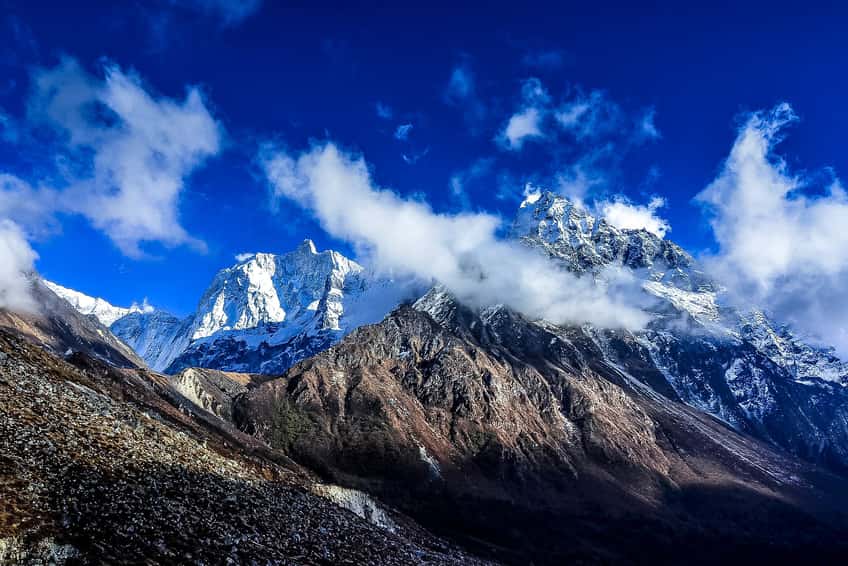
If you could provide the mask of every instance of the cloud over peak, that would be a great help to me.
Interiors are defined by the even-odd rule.
[[[534,318],[543,318],[559,323],[591,322],[604,327],[641,327],[647,320],[645,313],[618,294],[618,287],[607,289],[588,278],[579,278],[558,268],[543,257],[513,242],[500,239],[495,235],[501,219],[488,214],[478,213],[442,214],[434,212],[425,202],[403,199],[393,192],[375,186],[363,158],[346,153],[331,142],[297,155],[266,149],[260,158],[274,194],[294,201],[311,212],[330,235],[349,241],[356,247],[359,255],[379,269],[444,284],[461,300],[480,306],[505,304]]]
[[[612,200],[601,202],[597,207],[601,215],[613,226],[620,229],[643,229],[654,234],[660,238],[664,238],[671,229],[668,221],[658,216],[656,212],[667,204],[662,197],[654,197],[645,205],[634,204],[622,197],[618,197]]]

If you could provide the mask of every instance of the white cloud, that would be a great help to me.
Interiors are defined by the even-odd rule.
[[[37,254],[33,251],[20,227],[10,220],[3,218],[0,222],[0,308],[15,310],[34,310],[35,305],[31,296],[31,283],[27,275],[34,269],[34,262],[37,258]]]
[[[46,188],[35,189],[27,182],[13,175],[0,173],[0,219],[5,218],[14,219],[16,224],[25,229],[32,235],[41,236],[53,231],[57,226],[54,215],[59,197],[56,191]]]
[[[658,139],[662,136],[655,123],[655,116],[656,112],[654,108],[649,108],[644,113],[639,123],[639,127],[637,130],[637,135],[641,135],[646,139]]]
[[[668,221],[657,216],[657,210],[665,206],[665,200],[660,197],[654,197],[645,205],[632,204],[621,196],[613,200],[599,203],[597,207],[601,215],[613,226],[620,229],[644,229],[661,238],[671,229]]]
[[[239,263],[242,263],[247,261],[253,258],[256,254],[254,253],[239,253],[241,254],[237,254],[234,256],[235,260]]]
[[[577,89],[575,96],[563,102],[555,111],[555,117],[562,130],[571,134],[579,141],[596,140],[613,133],[622,132],[626,129],[624,123],[624,111],[617,103],[609,99],[604,91],[594,90],[587,95]]]
[[[576,202],[581,203],[585,201],[595,187],[604,185],[606,182],[606,177],[602,174],[593,170],[591,166],[591,159],[588,160],[584,157],[557,173],[555,177],[555,189],[562,195]],[[587,160],[590,166],[586,166]]]
[[[500,133],[496,136],[495,140],[502,149],[513,150],[520,150],[528,139],[545,137],[542,130],[542,123],[548,111],[546,105],[550,102],[550,97],[540,81],[535,78],[530,78],[522,83],[521,108],[510,117]]]
[[[718,177],[695,198],[709,210],[712,229],[719,246],[717,253],[704,260],[722,282],[728,284],[734,297],[748,304],[753,302],[767,308],[779,319],[790,323],[803,332],[837,348],[842,355],[848,355],[848,232],[848,196],[838,181],[833,181],[822,196],[809,196],[803,193],[810,183],[802,176],[791,173],[784,160],[773,153],[782,128],[798,119],[786,103],[777,106],[771,111],[751,114],[741,128]]]
[[[344,153],[331,143],[296,156],[268,150],[260,157],[275,194],[292,200],[311,211],[330,235],[352,242],[360,255],[381,269],[443,283],[462,300],[474,305],[506,304],[534,318],[544,318],[557,323],[576,323],[591,322],[601,326],[637,328],[646,323],[647,317],[633,302],[634,289],[612,277],[609,289],[597,285],[589,278],[580,278],[558,269],[544,257],[514,242],[499,240],[495,234],[501,220],[493,215],[463,213],[451,215],[435,213],[426,203],[402,199],[394,193],[374,185],[364,160]]]
[[[87,217],[95,227],[105,232],[125,254],[135,257],[142,255],[140,243],[156,241],[168,246],[186,244],[201,247],[203,243],[189,235],[179,222],[178,208],[186,177],[207,158],[219,152],[221,140],[221,129],[210,114],[198,89],[190,87],[183,101],[154,97],[145,90],[139,78],[121,71],[117,66],[107,65],[103,81],[85,72],[73,59],[64,59],[56,68],[36,70],[33,77],[33,95],[29,103],[28,115],[32,121],[52,128],[64,143],[57,160],[64,164],[65,187],[56,193],[52,206],[58,211],[79,213]],[[3,186],[5,200],[11,198]]]
[[[375,110],[378,117],[382,119],[387,120],[391,119],[393,115],[393,109],[388,105],[378,101],[375,106]]]
[[[262,0],[172,0],[174,3],[206,13],[214,17],[219,18],[224,26],[233,26],[240,23],[253,14],[258,11],[262,4]]]
[[[538,138],[543,136],[540,122],[542,117],[539,109],[531,107],[519,112],[510,117],[504,129],[498,137],[498,141],[502,148],[513,150],[520,150],[523,146],[526,140],[532,138]]]
[[[410,132],[413,128],[413,124],[409,123],[405,124],[402,124],[397,127],[394,134],[394,137],[399,140],[407,140]]]

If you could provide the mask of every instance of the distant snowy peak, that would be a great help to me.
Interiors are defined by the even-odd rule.
[[[359,291],[362,286],[361,276],[363,267],[335,251],[328,250],[319,253],[311,240],[305,240],[296,250],[282,255],[263,253],[253,254],[237,264],[218,273],[200,301],[192,330],[191,340],[203,339],[222,331],[234,331],[273,327],[301,327],[319,314],[321,328],[338,330],[342,313],[341,304],[346,293]]]
[[[185,367],[195,366],[234,371],[280,373],[294,363],[332,345],[348,332],[359,326],[378,322],[402,301],[418,297],[423,290],[413,281],[401,281],[376,275],[339,253],[331,250],[319,252],[311,240],[305,240],[294,250],[286,254],[252,253],[238,255],[236,264],[218,272],[198,303],[197,311],[183,320],[159,311],[151,314],[131,314],[118,320],[112,327],[114,333],[134,348],[152,368],[161,371],[177,371]]]
[[[520,206],[512,227],[511,236],[562,261],[573,271],[594,273],[609,265],[618,265],[638,269],[658,270],[672,277],[682,275],[683,271],[693,266],[694,259],[681,248],[672,242],[643,229],[618,229],[602,218],[598,218],[582,205],[550,192],[531,194]],[[689,281],[683,281],[685,287],[689,287]]]
[[[135,304],[127,308],[115,306],[101,298],[92,297],[77,291],[59,285],[50,281],[43,280],[44,284],[57,295],[69,303],[79,312],[84,315],[94,315],[101,324],[108,327],[121,318],[131,313],[148,313],[153,312],[154,308],[146,304],[140,305]]]

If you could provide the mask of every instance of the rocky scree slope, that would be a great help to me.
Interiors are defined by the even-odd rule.
[[[334,482],[377,494],[432,529],[490,556],[518,563],[690,562],[797,557],[831,560],[846,548],[845,480],[774,449],[681,402],[669,399],[610,361],[591,332],[530,321],[503,307],[472,311],[459,304],[443,289],[435,288],[412,306],[400,307],[379,324],[359,328],[330,349],[292,367],[280,378],[269,380],[238,397],[233,412],[236,424]],[[624,334],[620,339],[630,344],[636,338]]]
[[[0,564],[44,563],[59,564],[191,563],[202,564],[473,564],[479,561],[432,536],[394,512],[390,529],[381,528],[330,502],[324,492],[342,500],[330,486],[315,485],[302,468],[244,434],[172,404],[167,378],[147,371],[118,369],[78,352],[64,361],[4,331],[0,331],[0,502]]]

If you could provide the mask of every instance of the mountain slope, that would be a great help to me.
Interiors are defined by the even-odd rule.
[[[773,449],[680,402],[671,400],[609,362],[589,332],[529,321],[501,306],[474,313],[458,304],[444,290],[434,289],[412,307],[401,307],[377,325],[362,327],[328,350],[292,367],[284,376],[259,385],[240,397],[234,412],[236,423],[334,481],[380,495],[431,527],[502,559],[541,563],[633,561],[708,563],[723,559],[809,557],[833,560],[841,547],[848,523],[843,510],[846,481]]]
[[[80,351],[119,367],[145,367],[144,361],[138,357],[132,349],[118,339],[95,317],[81,314],[72,305],[52,291],[50,286],[37,277],[33,277],[31,290],[37,309],[33,312],[14,312],[0,308],[0,327],[10,329],[37,344],[60,356]]]
[[[111,325],[117,320],[131,313],[145,313],[152,312],[153,308],[146,305],[134,305],[128,308],[117,307],[100,298],[91,297],[79,292],[59,285],[47,280],[43,280],[44,285],[61,298],[67,301],[79,312],[84,315],[93,315],[102,324],[107,327]]]

